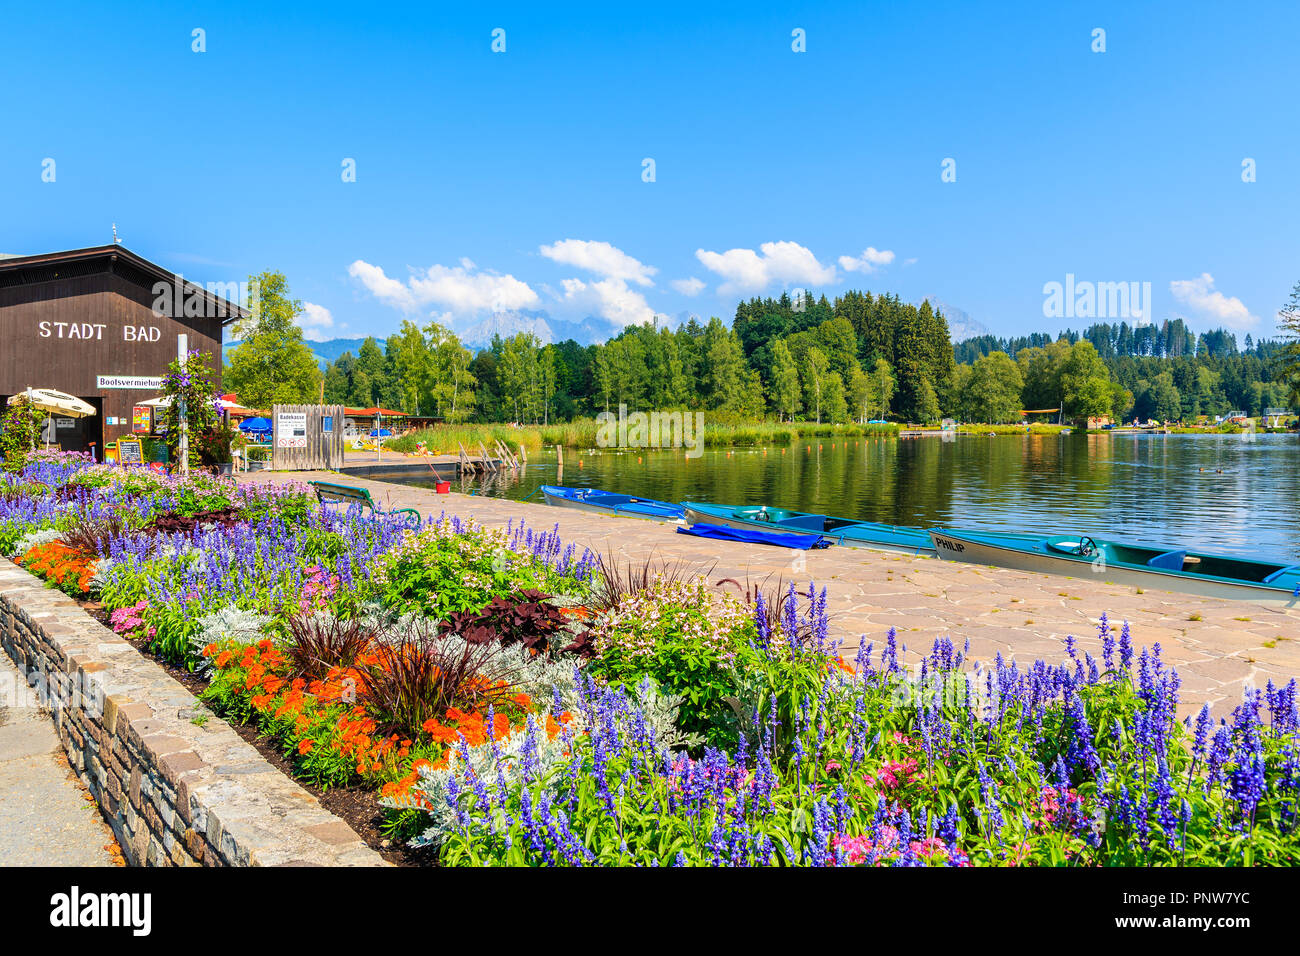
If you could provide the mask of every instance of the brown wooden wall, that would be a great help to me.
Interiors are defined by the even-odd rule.
[[[188,334],[190,347],[211,354],[215,383],[220,384],[221,358],[221,319],[160,317],[153,313],[153,292],[110,271],[0,288],[0,401],[30,386],[54,388],[82,398],[100,407],[100,416],[80,423],[81,442],[97,441],[102,455],[103,443],[131,432],[132,405],[157,395],[156,390],[99,389],[96,380],[99,375],[161,376],[177,354],[177,334]],[[126,423],[109,427],[109,416]],[[72,327],[87,335],[72,338]],[[65,323],[61,338],[58,323]]]

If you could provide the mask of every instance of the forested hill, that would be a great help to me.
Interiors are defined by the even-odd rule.
[[[1037,359],[1049,366],[1063,363],[1065,351],[1083,342],[1092,347],[1115,387],[1114,416],[1143,420],[1191,420],[1200,415],[1222,415],[1235,410],[1258,416],[1267,408],[1288,405],[1289,390],[1282,380],[1286,342],[1270,339],[1257,340],[1247,333],[1240,348],[1235,334],[1221,328],[1195,335],[1181,318],[1157,324],[1140,325],[1097,323],[1079,332],[1068,329],[1059,334],[1037,333],[1009,339],[986,335],[959,342],[953,347],[959,367],[976,366],[1001,353],[1018,359],[1024,373],[1021,397],[1028,408],[1057,403],[1060,387],[1030,373]]]
[[[946,320],[925,301],[919,307],[902,301],[896,295],[849,291],[829,302],[824,295],[814,301],[809,293],[740,302],[732,325],[746,356],[782,412],[819,411],[822,387],[805,388],[802,397],[792,387],[780,388],[781,379],[792,369],[810,369],[815,376],[824,364],[832,401],[837,406],[836,395],[846,388],[853,395],[870,393],[872,373],[887,371],[877,363],[886,363],[894,379],[892,409],[916,420],[929,420],[941,414],[940,397],[951,389],[956,365]]]
[[[1221,330],[1195,336],[1180,319],[1153,326],[1097,324],[1081,332],[1041,333],[1009,339],[985,335],[952,345],[945,316],[927,301],[915,306],[892,294],[849,291],[832,300],[804,293],[741,301],[730,324],[716,317],[704,323],[692,318],[674,327],[653,323],[628,327],[604,343],[584,346],[572,340],[548,344],[529,332],[493,337],[487,348],[471,352],[454,333],[434,323],[420,326],[408,320],[384,342],[369,339],[328,366],[323,386],[327,400],[365,406],[376,404],[456,420],[545,422],[610,410],[692,408],[739,420],[773,417],[836,422],[877,419],[932,423],[947,414],[969,422],[1020,421],[1024,409],[1062,409],[1066,419],[1091,417],[1187,419],[1239,409],[1254,414],[1287,401],[1279,342],[1246,340],[1242,351],[1231,333]]]
[[[1255,354],[1263,358],[1273,357],[1285,343],[1266,339],[1257,342],[1248,333],[1239,351],[1236,335],[1222,328],[1195,335],[1180,318],[1159,324],[1130,325],[1126,322],[1093,324],[1081,333],[1069,329],[1055,334],[1043,332],[1010,338],[982,335],[955,343],[955,357],[959,363],[968,364],[996,350],[1014,356],[1024,348],[1041,348],[1061,338],[1072,344],[1082,339],[1091,342],[1103,359],[1122,357],[1144,357],[1171,358],[1198,356],[1216,358],[1239,354]]]

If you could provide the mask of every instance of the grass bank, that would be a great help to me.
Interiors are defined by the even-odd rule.
[[[468,451],[475,452],[480,442],[491,450],[494,440],[499,440],[515,451],[521,443],[531,453],[540,451],[543,446],[561,445],[578,448],[597,448],[600,427],[594,418],[584,418],[569,422],[538,426],[513,427],[502,424],[435,425],[396,438],[386,444],[389,449],[405,453],[414,453],[421,447],[430,454],[455,454],[462,443]],[[788,444],[803,438],[820,437],[895,437],[898,431],[898,425],[822,424],[808,422],[786,423],[763,422],[732,424],[709,424],[707,412],[703,439],[705,446]]]
[[[480,442],[491,451],[495,440],[500,440],[516,454],[521,443],[530,453],[539,452],[544,444],[538,429],[530,427],[517,428],[502,424],[460,424],[455,425],[437,425],[412,432],[393,439],[385,444],[385,448],[404,453],[413,453],[422,449],[429,454],[456,454],[461,444],[472,454],[477,454]]]
[[[1027,426],[1015,424],[972,424],[957,425],[957,432],[964,434],[987,434],[991,433],[999,435],[1023,434],[1044,435],[1058,434],[1071,429],[1071,425],[1062,425],[1042,423],[1034,423]]]

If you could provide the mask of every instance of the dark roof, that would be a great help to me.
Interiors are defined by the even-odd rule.
[[[178,278],[176,274],[132,252],[118,243],[101,246],[28,256],[0,257],[0,288],[44,282],[65,278],[109,272],[151,291],[158,280],[174,284]],[[186,294],[197,294],[213,305],[206,313],[224,316],[221,320],[224,326],[249,315],[246,309],[188,280],[183,280]]]

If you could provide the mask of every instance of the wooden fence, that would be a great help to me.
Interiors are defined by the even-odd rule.
[[[340,405],[275,405],[272,410],[272,469],[277,470],[324,470],[341,468],[344,463],[344,407]]]

